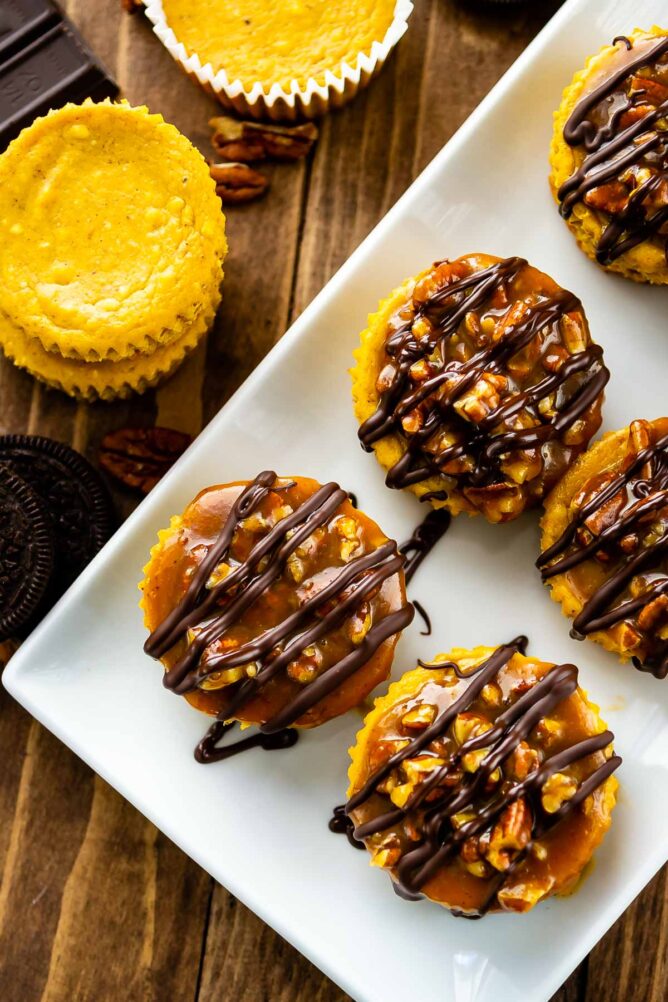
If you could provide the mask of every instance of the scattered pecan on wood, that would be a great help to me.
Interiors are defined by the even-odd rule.
[[[240,121],[230,116],[224,115],[211,119],[209,123],[213,129],[212,144],[221,160],[247,163],[267,159],[282,161],[294,161],[307,155],[318,137],[318,129],[312,122],[294,126],[282,126],[249,121]]]
[[[169,428],[157,427],[125,428],[107,434],[102,440],[99,451],[99,465],[103,470],[126,486],[147,494],[193,441],[190,435]]]
[[[216,192],[225,204],[234,204],[247,202],[260,197],[265,193],[269,185],[269,180],[264,175],[243,163],[221,163],[210,165],[210,173],[216,184]]]
[[[20,645],[20,641],[13,639],[10,639],[0,642],[0,669],[3,669],[7,664]]]
[[[128,13],[133,14],[137,12],[144,7],[144,0],[121,0],[121,5],[124,10]]]

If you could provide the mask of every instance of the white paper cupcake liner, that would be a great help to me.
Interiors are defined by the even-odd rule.
[[[406,31],[409,17],[414,6],[411,0],[397,0],[393,20],[382,41],[374,42],[369,53],[360,53],[354,65],[343,62],[337,72],[326,71],[324,84],[310,78],[303,87],[294,79],[287,89],[276,83],[267,92],[259,81],[247,91],[240,80],[230,81],[225,70],[215,71],[210,63],[202,64],[197,54],[189,55],[183,43],[179,42],[166,20],[161,0],[145,0],[146,14],[154,26],[154,32],[184,71],[225,106],[244,116],[279,121],[293,121],[304,118],[317,118],[331,109],[343,106],[378,73],[391,51]]]

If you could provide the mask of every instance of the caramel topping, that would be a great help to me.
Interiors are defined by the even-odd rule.
[[[668,556],[668,435],[659,436],[652,442],[655,433],[647,421],[632,423],[630,452],[621,471],[595,478],[584,486],[571,519],[563,533],[537,560],[544,582],[591,559],[601,560],[606,568],[606,578],[589,596],[574,622],[572,635],[577,639],[628,622],[646,653],[633,657],[633,665],[662,679],[668,675],[668,640],[661,637],[655,627],[666,623],[663,606],[668,604],[668,575],[665,569]],[[633,441],[639,437],[644,446],[639,448]]]
[[[349,495],[334,483],[324,485],[294,508],[280,504],[280,493],[295,485],[279,481],[273,472],[262,472],[237,498],[217,538],[194,569],[182,599],[146,641],[145,651],[159,659],[178,646],[179,655],[164,676],[164,685],[180,694],[230,685],[230,694],[220,718],[228,721],[285,671],[298,691],[260,727],[263,734],[275,734],[290,725],[364,666],[383,643],[410,623],[414,614],[411,604],[388,614],[375,598],[384,582],[401,571],[404,561],[391,539],[370,549],[358,535],[356,521],[338,511]],[[215,726],[200,750],[200,757],[210,761],[213,747],[224,732]],[[271,494],[275,503],[271,520],[261,514]],[[310,549],[317,550],[317,539],[324,540],[322,555],[309,558]],[[329,552],[336,536],[336,555]]]
[[[387,485],[394,488],[407,487],[437,475],[454,481],[476,508],[494,504],[498,492],[539,494],[553,482],[597,426],[601,394],[609,377],[600,347],[591,344],[579,300],[533,270],[520,257],[500,260],[471,257],[438,264],[416,284],[411,302],[397,313],[385,345],[385,363],[378,381],[379,400],[376,411],[360,428],[359,438],[366,449],[388,434],[399,434],[406,442],[405,454],[388,472]],[[501,518],[513,516],[498,497]],[[551,291],[536,291],[535,281]],[[494,261],[489,267],[480,267],[481,260]]]
[[[548,752],[554,722],[549,716],[577,690],[577,668],[572,664],[552,665],[542,677],[504,700],[497,679],[516,652],[523,651],[527,638],[520,637],[498,648],[489,658],[465,673],[455,663],[426,666],[451,671],[456,679],[468,682],[464,692],[435,716],[433,705],[421,703],[402,718],[405,733],[415,727],[422,727],[383,762],[349,800],[345,812],[350,815],[376,796],[390,796],[391,810],[373,807],[372,816],[354,829],[355,839],[369,839],[409,822],[411,844],[401,846],[391,834],[383,843],[391,854],[380,863],[392,866],[398,893],[409,898],[417,898],[425,884],[458,853],[471,874],[486,879],[486,895],[474,918],[497,905],[509,877],[519,868],[540,839],[557,826],[593,793],[622,763],[617,755],[592,769],[576,765],[609,747],[614,735],[606,731],[569,744],[562,733],[556,753]],[[537,733],[546,736],[540,754],[526,742]],[[406,786],[396,785],[397,770],[410,778]],[[486,707],[489,715],[481,715],[478,706]]]
[[[643,241],[656,237],[663,238],[668,250],[668,37],[651,43],[646,39],[633,42],[623,36],[615,40],[626,47],[616,58],[615,64],[622,63],[578,103],[565,126],[563,136],[570,147],[584,147],[586,154],[580,166],[558,191],[561,215],[568,219],[576,204],[583,201],[593,209],[604,211],[611,218],[599,241],[596,256],[600,264],[607,265]]]

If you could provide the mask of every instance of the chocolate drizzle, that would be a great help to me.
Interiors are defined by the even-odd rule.
[[[481,835],[494,825],[507,807],[523,796],[531,805],[532,829],[530,842],[515,857],[508,868],[497,875],[479,912],[468,917],[478,917],[493,907],[500,889],[526,858],[534,842],[560,823],[618,768],[622,760],[614,755],[593,771],[555,813],[547,814],[542,807],[539,791],[549,777],[591,754],[603,751],[613,740],[612,732],[606,731],[578,742],[546,759],[522,781],[509,783],[481,809],[476,809],[476,798],[483,793],[493,773],[513,752],[539,722],[577,689],[577,668],[572,664],[555,665],[528,690],[498,716],[491,729],[466,740],[442,767],[435,770],[413,793],[404,808],[396,808],[355,827],[354,838],[363,839],[399,824],[408,812],[420,806],[458,764],[464,754],[485,748],[486,754],[475,773],[466,773],[457,785],[429,803],[424,814],[421,841],[403,853],[395,869],[398,893],[410,899],[417,899],[423,887],[456,853],[467,838]],[[439,714],[429,726],[383,764],[348,801],[345,810],[348,815],[367,801],[396,767],[426,749],[431,742],[445,736],[458,714],[467,711],[487,685],[518,651],[524,652],[526,637],[520,637],[500,647],[482,664],[463,674],[457,665],[440,665],[453,668],[458,678],[470,681],[466,691]],[[473,811],[475,818],[455,828],[451,820],[454,814]]]
[[[643,88],[628,96],[623,88],[636,71],[660,61],[668,52],[668,36],[650,45],[644,44],[633,58],[624,57],[622,65],[578,103],[564,127],[564,140],[572,147],[583,146],[587,154],[580,166],[558,191],[561,215],[568,219],[576,205],[591,191],[619,179],[627,168],[638,166],[649,168],[648,176],[630,193],[622,207],[613,211],[605,210],[611,218],[600,238],[596,253],[597,261],[604,265],[610,264],[625,252],[645,240],[659,234],[668,222],[668,206],[664,205],[654,209],[648,208],[647,201],[660,187],[668,182],[668,133],[665,122],[668,111],[668,99],[655,107],[648,106]],[[635,48],[625,36],[619,36],[614,42],[621,41],[631,52]],[[651,107],[639,120],[637,109]],[[596,123],[590,119],[595,114],[602,120]],[[624,115],[632,120],[622,126]],[[666,234],[666,252],[668,256],[668,234]]]
[[[330,831],[336,834],[345,834],[350,845],[354,848],[360,850],[366,849],[364,843],[356,839],[353,834],[354,828],[354,824],[345,812],[345,805],[339,805],[334,808],[332,817],[328,823],[328,827]]]
[[[514,280],[528,264],[524,259],[514,257],[499,261],[441,288],[417,308],[414,315],[391,334],[384,347],[392,370],[389,386],[381,393],[376,411],[361,425],[358,435],[365,449],[389,434],[402,433],[402,419],[420,405],[427,405],[420,429],[406,436],[406,451],[389,471],[385,482],[392,488],[408,487],[433,476],[453,476],[460,485],[476,487],[504,481],[499,462],[511,451],[545,446],[564,432],[593,404],[610,376],[602,360],[602,349],[594,344],[568,357],[557,372],[552,372],[533,385],[513,392],[476,424],[464,419],[454,406],[487,373],[502,373],[510,360],[547,329],[554,327],[565,314],[582,308],[578,298],[563,289],[529,306],[517,322],[507,326],[500,337],[476,351],[466,362],[446,358],[446,346],[470,311],[484,309],[496,292]],[[446,425],[456,431],[456,441],[435,453],[427,450]],[[430,375],[416,387],[410,377],[411,367],[421,359],[430,366]],[[443,467],[464,457],[472,458],[472,472],[446,474]],[[556,412],[550,417],[542,413],[538,404],[553,392],[558,397]],[[508,424],[524,409],[536,423],[530,428],[513,428]],[[422,317],[430,322],[430,332],[417,337],[413,327]],[[430,496],[446,498],[448,493],[431,492]]]
[[[165,686],[180,694],[196,690],[216,671],[255,663],[256,673],[229,687],[231,697],[218,723],[233,717],[306,648],[340,627],[350,615],[386,581],[401,570],[405,559],[397,552],[396,543],[388,540],[385,544],[334,569],[329,582],[276,625],[234,649],[205,656],[208,647],[219,639],[282,574],[291,554],[318,528],[326,526],[349,495],[334,483],[325,484],[286,517],[280,520],[253,546],[245,561],[234,565],[226,577],[212,587],[206,587],[214,571],[228,556],[237,525],[255,511],[270,492],[283,488],[273,471],[265,471],[247,486],[238,497],[220,533],[195,572],[182,599],[146,641],[145,652],[158,659],[184,639],[189,640],[183,654],[164,675]],[[281,710],[260,727],[261,734],[278,734],[342,684],[369,660],[385,640],[404,629],[412,621],[414,610],[410,604],[375,621],[360,644],[299,691]],[[205,739],[203,756],[207,756],[224,731],[215,727]],[[192,640],[188,638],[188,630],[202,627]]]
[[[668,434],[637,454],[628,467],[609,482],[579,509],[562,534],[540,557],[536,564],[544,581],[566,572],[607,547],[613,546],[640,529],[644,520],[668,508]],[[637,552],[623,557],[620,564],[602,585],[595,590],[574,620],[572,635],[578,639],[636,617],[655,599],[668,593],[668,575],[659,570],[668,555],[668,529],[664,529],[659,537],[647,544],[640,543]],[[626,492],[627,500],[612,522],[607,518],[604,529],[587,543],[579,541],[579,532],[586,522],[622,491]],[[644,659],[633,658],[634,666],[661,679],[668,675],[668,641],[655,637],[650,643],[651,650]],[[638,573],[656,572],[654,580],[638,595],[623,601],[617,601]]]
[[[416,610],[423,620],[424,621],[425,629],[419,632],[421,636],[430,636],[432,632],[432,626],[430,617],[426,610],[418,600],[413,599],[413,604]]]
[[[209,764],[227,759],[252,748],[258,747],[266,751],[282,750],[292,747],[298,742],[299,732],[293,728],[287,728],[272,734],[257,733],[242,739],[230,745],[221,747],[219,743],[237,724],[216,719],[195,749],[195,759],[202,764]]]
[[[416,528],[410,538],[399,545],[398,550],[407,558],[404,569],[406,584],[410,583],[417,570],[436,544],[443,536],[449,528],[451,521],[451,515],[445,508],[432,510]]]

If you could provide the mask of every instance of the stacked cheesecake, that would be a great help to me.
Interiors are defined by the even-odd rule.
[[[224,217],[205,159],[178,130],[147,110],[109,102],[87,103],[57,109],[25,129],[0,158],[0,344],[8,357],[41,380],[75,397],[111,399],[142,391],[170,374],[210,327],[221,298],[222,266],[227,248]]]

